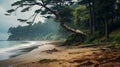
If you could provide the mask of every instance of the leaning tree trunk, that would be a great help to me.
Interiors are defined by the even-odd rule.
[[[88,35],[83,32],[77,29],[75,29],[65,24],[64,20],[62,20],[62,19],[59,15],[58,18],[62,27],[69,31],[74,33],[84,35]]]
[[[36,3],[36,4],[41,6],[48,10],[56,16],[56,17],[59,21],[62,27],[71,32],[79,34],[86,36],[87,34],[77,29],[75,29],[65,24],[64,20],[60,17],[59,13],[47,7],[47,6],[40,3]]]

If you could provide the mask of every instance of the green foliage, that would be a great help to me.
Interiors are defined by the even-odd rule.
[[[28,20],[26,19],[16,19],[21,22],[26,22]]]
[[[110,35],[110,37],[111,41],[115,41],[120,42],[120,28],[118,29],[117,29],[113,31],[112,32]]]
[[[100,37],[99,32],[94,32],[96,33],[92,36],[87,37],[87,38],[84,43],[88,43],[86,44],[93,43],[99,43],[99,39]]]
[[[76,25],[78,29],[80,29],[84,30],[82,29],[87,30],[89,27],[88,21],[89,19],[89,13],[86,6],[85,5],[81,5],[77,7],[73,13],[74,19],[73,17],[74,20],[73,21],[75,25]]]
[[[11,6],[15,6],[19,5],[23,3],[23,1],[17,1],[12,4],[11,5]]]
[[[55,22],[51,19],[48,20],[44,23],[39,23],[41,22],[36,23],[31,26],[25,26],[11,27],[9,28],[8,32],[10,35],[8,39],[9,40],[57,40],[65,38],[67,35],[66,34],[68,33],[61,34],[63,33],[57,33],[61,31],[59,31],[60,27],[59,29],[59,24]]]
[[[66,43],[65,41],[64,45],[78,45],[84,43],[84,42],[86,38],[87,37],[79,34],[70,34],[67,38]]]
[[[85,23],[89,18],[88,10],[87,9],[85,5],[82,5],[78,6],[75,10],[73,14],[74,14],[74,20],[75,24]]]
[[[53,19],[54,17],[56,21],[61,22],[61,23],[59,24],[64,25],[64,23],[72,27],[73,28],[79,29],[85,32],[89,35],[87,38],[86,37],[79,34],[75,32],[74,32],[75,34],[70,35],[67,39],[66,44],[70,45],[71,44],[79,44],[84,42],[85,41],[85,43],[89,43],[104,42],[108,42],[115,41],[119,42],[120,38],[119,35],[111,35],[114,30],[118,28],[119,28],[120,24],[120,1],[118,2],[116,2],[117,0],[82,0],[78,2],[74,2],[71,0],[39,0],[43,2],[38,2],[35,0],[21,0],[16,2],[15,1],[12,5],[12,6],[16,6],[17,8],[26,6],[25,7],[27,8],[22,8],[24,9],[20,12],[24,12],[29,11],[29,8],[36,5],[40,6],[42,8],[38,8],[34,13],[36,14],[40,14],[39,13],[45,17],[46,18],[51,18],[52,15]],[[49,30],[45,28],[48,27],[49,27],[50,24],[46,24],[48,23],[44,24],[35,24],[30,28],[27,26],[24,27],[20,26],[16,28],[11,28],[9,29],[9,33],[11,33],[11,35],[9,38],[15,37],[19,39],[18,33],[19,35],[22,34],[25,35],[23,37],[27,38],[26,34],[23,33],[27,33],[28,36],[34,37],[41,36],[45,36],[45,40],[46,38],[50,38],[57,39],[54,37],[61,37],[57,35],[55,31],[56,28],[54,24],[53,26],[51,23],[51,27]],[[59,31],[60,33],[61,31],[62,35],[66,34],[65,36],[69,34],[65,29],[58,27],[60,28]],[[25,19],[17,19],[22,22],[26,22],[29,24],[33,23],[34,22],[30,22]],[[15,11],[15,9],[12,9],[7,11],[9,13],[11,13]],[[105,39],[104,35],[105,36],[109,36],[110,34],[110,38],[108,37]],[[55,30],[52,32],[51,33],[51,28]],[[20,32],[23,30],[27,31],[25,32]],[[53,14],[57,17],[55,17],[51,14]],[[42,34],[37,34],[40,33],[41,33],[42,31]],[[45,16],[48,15],[49,13],[49,16]],[[33,18],[35,18],[34,15]],[[22,36],[23,35],[19,36],[22,37]],[[60,26],[63,27],[65,26]],[[40,27],[39,29],[37,28]],[[49,32],[49,36],[48,34]],[[86,41],[84,40],[86,39]],[[52,28],[53,27],[55,28]],[[43,29],[45,30],[42,30]],[[43,38],[44,40],[44,37]]]
[[[113,41],[113,42],[108,44],[107,46],[106,44],[106,47],[111,48],[120,48],[120,43]]]
[[[115,29],[117,30],[113,30],[110,34],[110,38],[109,39],[105,39],[105,37],[104,36],[100,36],[102,35],[98,33],[94,34],[94,36],[92,36],[88,37],[85,41],[85,43],[91,43],[95,44],[106,43],[104,44],[108,43],[107,46],[115,46],[115,44],[119,44],[120,42],[120,30],[119,32],[120,29]]]
[[[100,1],[90,0],[92,1],[88,0],[82,0],[81,4],[76,7],[75,8],[73,12],[73,16],[75,16],[70,18],[74,19],[71,21],[74,22],[77,27],[73,26],[74,27],[79,29],[83,29],[83,31],[86,31],[89,35],[90,31],[88,30],[92,29],[90,27],[90,22],[92,26],[93,26],[93,23],[92,23],[89,21],[95,19],[93,20],[95,21],[94,25],[95,31],[93,34],[94,35],[90,35],[86,38],[85,43],[96,43],[94,44],[109,42],[115,41],[119,42],[120,38],[120,37],[115,34],[115,36],[112,35],[112,37],[111,35],[112,33],[110,32],[112,32],[118,28],[119,28],[120,24],[119,21],[120,23],[120,18],[119,20],[120,15],[119,13],[116,17],[116,15],[118,12],[119,8],[117,9],[115,9],[116,1],[117,0],[110,0]],[[77,38],[75,35],[70,35],[67,39],[68,44],[72,42],[74,43],[72,44],[76,44],[78,39]],[[110,33],[110,37],[107,39],[104,37],[106,32],[105,29],[106,27],[107,29],[107,30],[108,37]],[[95,18],[94,19],[93,17],[93,12],[92,15],[92,19],[90,17],[90,7],[92,12],[94,11],[95,15],[94,14]],[[86,4],[90,3],[88,2],[94,3],[94,5],[92,4],[91,6]],[[107,25],[109,26],[105,27],[105,23],[109,24]],[[119,7],[118,4],[117,7]],[[73,41],[75,40],[76,42]],[[79,41],[80,43],[80,40]]]
[[[11,13],[15,11],[15,9],[11,9],[6,12]]]
[[[30,7],[27,7],[25,8],[20,12],[24,12],[29,11]]]
[[[67,7],[69,6],[59,9],[59,13],[60,17],[62,17],[63,20],[68,23],[72,22],[73,13],[74,9],[71,7]]]
[[[59,61],[60,60],[54,59],[42,59],[37,62],[42,63],[46,63]]]
[[[41,10],[42,9],[39,9],[35,10],[35,13],[39,13]]]
[[[41,13],[39,14],[43,15],[47,14],[48,11],[46,10],[41,10]]]

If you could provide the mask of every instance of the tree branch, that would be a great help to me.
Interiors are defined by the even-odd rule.
[[[60,17],[59,13],[49,8],[45,5],[39,2],[34,2],[36,3],[24,4],[21,5],[26,6],[31,5],[29,6],[34,5],[36,5],[44,7],[44,8],[54,14],[56,17],[60,22],[61,26],[62,26],[69,31],[73,32],[74,33],[78,33],[83,35],[87,35],[85,33],[77,29],[74,29],[69,26],[65,24],[64,20]],[[33,19],[33,21],[34,21],[37,15],[37,13]]]
[[[65,24],[61,17],[60,17],[58,12],[54,11],[46,6],[40,3],[35,3],[38,5],[43,7],[53,13],[60,22],[61,26],[62,26],[69,31],[73,32],[74,33],[78,33],[84,35],[88,35],[83,32],[77,29],[74,29]]]

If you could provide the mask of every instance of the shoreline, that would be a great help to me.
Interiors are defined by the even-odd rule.
[[[5,42],[5,45],[1,45],[4,46],[3,48],[0,48],[0,61],[9,59],[24,54],[31,51],[32,50],[36,48],[40,45],[37,45],[37,42],[34,41],[21,41],[19,42],[19,41],[13,41],[11,42],[11,41],[7,41]],[[4,43],[3,44],[4,44]],[[41,44],[40,44],[41,45]]]
[[[14,57],[4,60],[0,60],[0,67],[7,67],[12,65],[13,67],[15,63],[16,66],[16,64],[20,64],[15,62],[18,62],[22,60],[20,59],[24,59],[21,61],[25,61],[23,62],[26,63],[30,61],[29,59],[31,59],[31,57],[35,55],[38,56],[38,52],[41,52],[42,51],[51,49],[55,47],[55,45],[50,44],[56,41],[37,41],[36,45],[37,43],[38,45],[29,47],[27,48],[17,49],[20,50],[22,51],[20,52],[26,52],[21,54],[19,53],[17,54],[16,52],[16,55],[13,55]],[[39,44],[40,44],[41,45],[39,45]],[[20,54],[20,55],[19,56],[19,54]],[[21,62],[21,64],[22,64],[22,63]]]
[[[37,48],[26,54],[18,56],[14,58],[0,62],[1,63],[3,64],[1,65],[12,65],[14,67],[111,67],[111,66],[115,67],[119,67],[120,65],[120,49],[111,49],[107,48],[102,45],[102,46],[91,47],[85,46],[87,47],[75,46],[59,46],[54,44],[59,44],[54,42],[56,41],[53,42],[44,42],[43,41],[44,45]],[[8,67],[6,66],[0,66],[1,67]]]

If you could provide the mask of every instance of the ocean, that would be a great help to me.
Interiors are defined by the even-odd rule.
[[[4,60],[15,57],[19,55],[24,54],[36,48],[40,45],[42,44],[37,44],[37,41],[0,41],[0,60]]]

